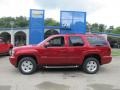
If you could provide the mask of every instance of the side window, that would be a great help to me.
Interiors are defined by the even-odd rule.
[[[82,41],[81,37],[77,36],[71,36],[69,39],[69,45],[72,46],[83,46],[84,44],[83,39]]]
[[[50,45],[50,46],[54,47],[55,46],[60,46],[58,47],[63,46],[64,46],[64,37],[56,37],[54,38],[49,41]]]
[[[105,45],[109,45],[108,44],[104,38],[103,37],[93,36],[88,36],[87,39],[91,45],[103,45],[101,46]]]
[[[0,39],[0,44],[4,44],[5,43],[3,39]]]

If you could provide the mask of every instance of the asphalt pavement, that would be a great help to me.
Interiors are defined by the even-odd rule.
[[[9,57],[7,56],[0,56],[0,90],[120,90],[120,57],[113,57],[112,63],[101,66],[99,72],[96,74],[91,74],[93,75],[87,74],[83,72],[79,69],[74,68],[66,69],[40,69],[35,73],[31,75],[22,75],[15,67],[11,65],[9,61]]]

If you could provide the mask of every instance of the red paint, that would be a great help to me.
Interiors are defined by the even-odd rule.
[[[13,49],[15,53],[10,57],[10,62],[15,66],[17,66],[17,62],[18,62],[20,56],[31,56],[36,58],[38,65],[80,65],[84,62],[84,58],[87,56],[93,55],[98,55],[100,59],[101,64],[105,64],[110,63],[112,59],[111,54],[111,49],[109,44],[105,39],[105,45],[102,46],[98,45],[91,45],[88,40],[87,37],[89,37],[89,36],[94,38],[95,37],[101,38],[100,36],[94,35],[88,35],[76,34],[73,34],[69,35],[55,35],[51,36],[39,44],[37,45],[31,46],[33,45],[18,47]],[[45,45],[48,45],[48,41],[49,41],[54,38],[58,38],[56,37],[63,37],[60,39],[64,39],[64,45],[62,46],[50,46],[46,47]],[[70,37],[75,37],[73,36],[79,37],[81,37],[80,38],[84,44],[83,46],[81,43],[81,46],[72,46],[68,43],[72,43],[68,40],[70,40]],[[77,40],[79,39],[75,39],[73,40]],[[72,42],[72,39],[71,40]]]
[[[7,43],[4,39],[0,37],[0,54],[8,53],[9,51],[13,46],[12,45]]]

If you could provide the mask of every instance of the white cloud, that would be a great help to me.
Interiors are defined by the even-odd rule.
[[[109,25],[109,26],[112,25],[116,26],[120,26],[120,11],[119,13],[120,4],[119,6],[120,1],[118,0],[104,0],[103,4],[102,9],[99,10],[92,13],[88,15],[87,20],[92,23],[97,22]]]
[[[119,10],[120,6],[120,0],[0,0],[0,17],[7,16],[11,16],[13,17],[22,15],[23,16],[29,16],[29,10],[32,9],[45,9],[46,15],[45,13],[46,18],[49,17],[51,17],[55,19],[55,20],[59,20],[60,14],[60,10],[66,10],[85,11],[87,12],[87,21],[93,23],[95,22],[102,23],[109,25],[111,25],[120,26],[120,14]]]
[[[29,16],[29,9],[32,8],[39,8],[35,5],[34,0],[28,0],[30,1],[26,0],[0,0],[0,17],[9,16],[18,16],[22,15],[25,16]]]
[[[52,18],[58,21],[60,21],[60,10],[58,9],[52,9],[50,10],[46,10],[45,13],[45,18]]]
[[[109,25],[120,26],[120,14],[119,10],[120,6],[119,3],[120,5],[120,0],[103,0],[105,1],[101,0],[51,0],[53,1],[47,0],[37,0],[35,1],[37,5],[42,7],[49,11],[51,10],[55,12],[51,12],[49,15],[53,15],[57,20],[60,20],[55,17],[58,16],[59,16],[57,12],[58,11],[55,11],[55,9],[64,10],[71,10],[86,11],[87,13],[87,21],[92,23],[99,22],[97,23],[101,23],[111,26]]]
[[[53,1],[47,0],[35,0],[36,4],[46,9],[53,9],[68,10],[80,10],[78,11],[82,10],[81,11],[93,12],[99,9],[100,7],[101,9],[101,2],[97,3],[96,0],[51,0]]]
[[[60,17],[60,10],[75,11],[73,10],[78,11],[83,11],[88,13],[89,14],[94,12],[102,8],[102,2],[99,2],[95,0],[90,1],[92,0],[51,0],[53,1],[47,0],[35,0],[36,5],[39,7],[41,7],[45,9],[46,11],[46,12],[45,16],[47,17],[51,17],[58,21],[59,21]]]

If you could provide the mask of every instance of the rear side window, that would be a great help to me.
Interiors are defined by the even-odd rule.
[[[70,36],[69,41],[69,45],[72,46],[83,46],[84,44],[83,39],[82,41],[81,37],[77,36]]]
[[[108,45],[108,44],[104,37],[94,36],[88,36],[87,39],[91,45],[98,45],[103,46],[104,45]]]

